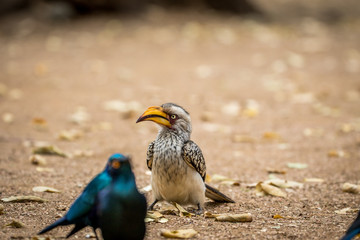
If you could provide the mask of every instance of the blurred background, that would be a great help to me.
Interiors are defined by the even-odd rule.
[[[36,17],[46,20],[61,20],[70,19],[85,14],[95,14],[101,12],[110,12],[116,14],[136,14],[146,12],[150,9],[155,6],[166,9],[192,9],[198,11],[208,10],[231,13],[238,15],[246,15],[257,14],[268,17],[271,19],[280,19],[285,21],[294,20],[304,17],[312,17],[330,22],[335,22],[348,17],[357,17],[359,13],[359,6],[358,1],[354,0],[338,1],[332,0],[328,1],[320,0],[310,1],[282,0],[278,0],[270,2],[263,0],[226,0],[222,1],[210,0],[197,0],[193,1],[187,0],[135,0],[133,1],[119,0],[20,0],[3,0],[0,4],[0,14],[11,14],[21,11],[26,11],[30,12]]]
[[[353,219],[359,207],[358,195],[342,192],[340,186],[346,182],[360,185],[360,78],[360,0],[354,0],[182,0],[0,0],[0,182],[5,183],[0,193],[1,197],[19,194],[33,195],[32,187],[45,184],[61,190],[62,194],[34,193],[49,199],[43,204],[5,205],[5,215],[0,220],[1,227],[14,217],[31,227],[19,229],[1,228],[0,237],[19,236],[29,237],[42,227],[38,223],[50,223],[56,215],[61,214],[91,178],[102,169],[105,161],[114,151],[132,154],[139,188],[147,186],[151,179],[145,163],[147,145],[155,138],[157,130],[153,123],[135,124],[136,119],[147,107],[173,101],[190,111],[193,123],[193,139],[201,148],[205,156],[209,175],[220,174],[240,181],[240,186],[215,185],[238,202],[231,206],[215,206],[215,210],[221,212],[251,212],[257,220],[235,229],[230,225],[214,225],[211,230],[206,227],[210,220],[195,219],[202,239],[224,239],[229,232],[240,239],[328,239],[339,238]],[[247,185],[268,179],[268,169],[274,169],[283,174],[281,178],[304,182],[304,178],[321,178],[320,184],[305,183],[305,188],[288,191],[288,198],[258,197]],[[46,156],[45,171],[30,161],[33,150],[41,142],[56,146],[70,157]],[[150,223],[148,239],[157,238],[160,225]],[[296,229],[284,220],[272,219],[272,213],[295,217],[291,220]],[[173,217],[169,223],[178,226],[190,224],[187,220]],[[305,164],[305,170],[288,167],[288,162]],[[342,215],[333,212],[347,207],[354,210]],[[58,235],[64,236],[66,231],[59,230]],[[284,221],[284,225],[277,225],[278,221]]]

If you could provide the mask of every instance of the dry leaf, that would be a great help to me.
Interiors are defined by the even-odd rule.
[[[339,109],[333,107],[327,106],[319,102],[317,102],[313,105],[313,109],[320,114],[324,116],[331,117],[338,117],[340,114],[341,113]]]
[[[171,202],[171,204],[166,204],[161,208],[160,213],[167,215],[171,215],[184,216],[190,217],[194,215],[193,213],[190,213],[187,211],[180,205],[174,202]]]
[[[144,220],[145,223],[152,222],[154,222],[156,220],[152,218],[145,217]]]
[[[344,183],[342,187],[342,191],[346,192],[351,193],[357,194],[360,193],[360,185],[353,184],[349,183]]]
[[[324,130],[323,129],[319,129],[305,128],[303,131],[304,136],[309,137],[320,137],[324,134]]]
[[[328,153],[328,157],[335,157],[340,158],[345,156],[346,154],[344,151],[340,150],[330,150]]]
[[[286,193],[282,191],[277,187],[270,185],[271,184],[262,183],[261,186],[264,192],[267,194],[280,197],[286,197],[287,195]]]
[[[271,179],[264,182],[264,183],[268,184],[281,188],[294,188],[298,187],[301,188],[303,187],[303,183],[300,183],[295,181],[291,181],[275,178],[277,179]]]
[[[281,140],[282,138],[278,133],[274,132],[265,132],[263,135],[263,139],[270,140]]]
[[[164,223],[168,222],[168,219],[164,217],[163,216],[160,212],[156,211],[148,211],[146,216],[145,218],[145,222],[153,222]]]
[[[42,131],[47,130],[48,126],[48,124],[46,120],[42,118],[37,117],[32,119],[32,124],[34,128],[40,131]]]
[[[245,108],[247,109],[244,109],[242,113],[243,115],[244,116],[249,117],[253,117],[257,116],[259,112],[257,112],[259,111],[255,109],[251,109]]]
[[[47,122],[46,120],[42,118],[37,117],[32,119],[32,124],[34,124],[34,125],[43,127],[47,126]]]
[[[60,193],[60,191],[54,188],[43,186],[37,186],[32,189],[35,192],[43,192],[56,193]]]
[[[237,103],[239,102],[234,101],[232,102],[230,102],[224,105],[223,105],[222,109],[222,113],[227,114],[225,115],[234,116],[232,117],[238,116],[239,113],[241,108],[239,104]]]
[[[161,223],[165,223],[169,221],[167,218],[161,218],[157,220],[156,221],[156,222]]]
[[[238,180],[235,180],[221,175],[215,174],[211,177],[211,181],[215,183],[219,183],[221,185],[228,185],[239,186],[240,184]]]
[[[228,222],[251,222],[252,220],[252,215],[249,213],[245,213],[241,214],[236,214],[224,215],[220,215],[216,217],[215,216],[215,221]]]
[[[252,99],[248,99],[247,101],[246,99],[246,104],[245,108],[242,113],[243,116],[250,117],[254,117],[258,115],[259,114],[259,110],[260,106],[258,102],[257,101]]]
[[[14,120],[14,115],[11,113],[4,113],[2,116],[2,118],[3,122],[9,124],[13,122]]]
[[[279,177],[275,174],[269,174],[268,176],[268,180],[277,179],[279,179]]]
[[[204,214],[205,218],[214,218],[221,215],[222,214],[216,214],[209,212],[205,212]]]
[[[186,217],[190,217],[195,215],[185,210],[182,206],[175,202],[171,203],[179,210],[179,216],[181,217],[185,216]]]
[[[258,183],[249,183],[244,185],[246,186],[244,187],[249,188],[256,188],[256,187]]]
[[[271,226],[272,229],[280,229],[282,227],[278,226]]]
[[[35,169],[39,172],[54,172],[54,170],[55,169],[51,168],[38,167]]]
[[[297,169],[304,169],[308,167],[308,165],[304,163],[287,163],[287,167]]]
[[[256,184],[255,187],[255,191],[257,196],[265,196],[266,194],[261,185],[262,182],[260,182]]]
[[[163,214],[159,213],[161,212],[155,211],[148,211],[146,217],[147,218],[157,219],[163,217]]]
[[[354,126],[351,124],[345,123],[347,124],[342,124],[342,126],[340,128],[340,132],[343,133],[349,133],[355,130]]]
[[[227,181],[223,181],[218,184],[220,185],[235,186],[240,186],[240,182],[236,180],[225,180]]]
[[[278,149],[281,150],[286,150],[290,148],[292,146],[290,144],[286,143],[279,143],[277,146]]]
[[[200,117],[201,120],[206,122],[210,122],[214,120],[214,114],[212,112],[206,111],[202,113]]]
[[[92,157],[94,155],[94,151],[92,150],[75,150],[73,154],[73,157]]]
[[[7,227],[17,228],[21,228],[25,227],[25,225],[19,221],[14,220],[10,223],[5,225]]]
[[[349,207],[345,208],[339,210],[335,210],[335,213],[340,214],[347,214],[350,210],[351,212],[351,208]]]
[[[33,151],[34,154],[42,154],[51,155],[55,155],[63,157],[68,157],[68,155],[62,151],[57,147],[52,145],[48,145],[46,146],[42,146],[34,148]]]
[[[266,171],[270,174],[286,174],[286,170],[276,169],[271,168],[267,168]]]
[[[144,223],[150,222],[165,223],[169,221],[168,219],[163,217],[164,218],[154,219],[145,217],[144,221],[146,222]]]
[[[324,182],[324,179],[318,178],[306,178],[305,177],[304,182],[315,183],[320,183]]]
[[[4,202],[22,202],[20,203],[29,202],[37,202],[42,203],[47,201],[48,200],[35,196],[13,196],[6,198],[4,198],[0,199]]]
[[[30,239],[31,240],[52,240],[55,238],[47,237],[41,237],[35,236]]]
[[[316,101],[316,99],[313,94],[312,92],[306,92],[304,93],[297,93],[292,96],[292,102],[296,104],[298,103],[301,104],[305,104],[312,103]]]
[[[83,136],[83,132],[81,130],[75,129],[71,129],[69,130],[65,130],[61,131],[58,135],[58,139],[61,140],[69,141],[73,141],[82,137]]]
[[[163,206],[162,207],[160,211],[161,214],[168,215],[179,215],[179,210],[173,205],[167,204]]]
[[[161,232],[161,236],[168,238],[177,238],[186,239],[194,237],[197,233],[198,232],[193,229],[186,229],[172,230],[162,229]]]
[[[42,166],[46,165],[47,162],[45,158],[39,155],[31,155],[29,158],[29,160],[32,164],[37,165],[42,165]]]
[[[255,143],[257,140],[254,138],[250,136],[242,135],[234,135],[232,139],[234,141],[232,142],[243,143]]]
[[[266,183],[260,182],[256,185],[256,187],[257,195],[261,195],[259,196],[266,194],[274,196],[282,197],[286,197],[287,195],[287,194],[277,187],[271,185]]]
[[[278,219],[283,218],[281,215],[277,214],[272,216],[274,219]]]
[[[80,106],[77,109],[74,113],[69,116],[69,120],[74,123],[78,124],[82,124],[90,120],[90,116],[87,112],[85,108]]]
[[[217,174],[213,174],[211,178],[212,182],[216,183],[224,181],[233,180],[225,176]]]

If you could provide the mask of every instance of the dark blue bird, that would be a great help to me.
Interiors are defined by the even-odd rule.
[[[345,235],[342,239],[343,240],[349,240],[353,239],[356,235],[360,234],[360,210],[357,217],[347,231]]]
[[[122,160],[118,162],[119,165],[117,169],[111,173],[112,179],[112,183],[98,194],[97,203],[97,215],[98,221],[104,240],[140,240],[144,238],[145,232],[145,224],[144,220],[147,210],[147,205],[145,197],[141,194],[139,192],[136,186],[135,177],[131,169],[131,165],[129,160],[120,159]]]
[[[96,201],[98,193],[103,189],[111,184],[113,171],[114,172],[119,170],[113,167],[119,166],[117,162],[128,161],[128,158],[121,154],[116,153],[112,155],[109,159],[104,170],[93,179],[91,181],[85,188],[79,197],[73,203],[68,211],[65,216],[59,219],[39,232],[39,234],[45,233],[51,230],[56,227],[61,226],[75,224],[75,226],[72,230],[67,236],[67,238],[74,234],[88,225],[92,227],[97,239],[96,229],[98,228],[98,224],[96,216]]]

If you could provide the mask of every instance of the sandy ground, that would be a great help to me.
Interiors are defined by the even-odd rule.
[[[170,102],[180,104],[191,113],[193,124],[192,139],[202,148],[210,177],[219,174],[238,181],[240,186],[228,185],[210,182],[235,200],[236,204],[206,204],[206,210],[215,213],[251,213],[254,221],[245,223],[221,223],[202,216],[192,217],[166,216],[168,223],[147,223],[147,239],[161,239],[160,229],[177,229],[192,228],[198,231],[197,239],[339,239],[353,220],[360,205],[360,194],[345,193],[340,189],[345,182],[360,184],[360,79],[360,21],[346,20],[330,26],[308,18],[289,25],[277,23],[264,23],[238,18],[207,13],[200,15],[194,12],[177,13],[154,8],[148,13],[135,19],[110,16],[85,17],[65,24],[45,24],[26,16],[7,18],[1,22],[0,51],[0,166],[1,198],[23,195],[33,195],[48,199],[46,203],[1,203],[5,211],[0,217],[0,239],[31,239],[41,229],[62,215],[92,177],[102,170],[108,157],[115,151],[132,155],[139,189],[151,184],[145,161],[147,145],[156,137],[157,128],[151,123],[135,124],[137,117],[149,106]],[[275,177],[302,183],[302,187],[282,189],[288,197],[257,196],[253,184]],[[47,141],[73,157],[45,156],[47,171],[41,171],[28,160],[37,141]],[[59,140],[58,136],[62,131],[76,129],[80,137],[70,141]],[[31,189],[36,186],[47,186],[57,188],[62,193],[37,193]],[[54,239],[64,238],[70,228],[62,227],[48,233]],[[26,227],[20,228],[5,227],[13,220],[21,221]],[[72,238],[84,239],[91,230],[86,228]],[[289,168],[288,163],[307,163],[304,169]],[[268,175],[268,169],[283,170],[285,174]],[[305,182],[304,178],[319,178],[325,181],[319,183]],[[115,110],[106,110],[105,105],[114,100],[121,101],[112,105]],[[70,122],[73,113],[78,113],[78,123]],[[344,215],[334,212],[345,208],[351,208]],[[285,218],[274,219],[277,213]],[[151,191],[146,196],[151,201]]]

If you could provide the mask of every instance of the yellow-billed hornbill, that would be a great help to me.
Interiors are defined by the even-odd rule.
[[[167,103],[160,106],[150,107],[140,116],[137,122],[150,121],[157,123],[160,127],[156,140],[150,143],[147,152],[147,166],[152,172],[151,186],[153,191],[154,201],[149,208],[151,210],[158,201],[176,202],[180,204],[190,204],[198,206],[198,214],[203,212],[205,196],[217,202],[229,202],[233,203],[234,201],[209,185],[205,184],[206,169],[205,160],[200,148],[194,142],[189,139],[192,131],[190,114],[180,106],[173,103]]]

